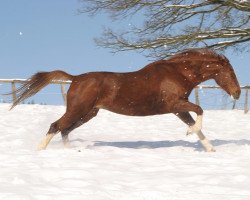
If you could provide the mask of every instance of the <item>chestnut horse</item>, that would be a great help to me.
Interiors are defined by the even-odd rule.
[[[120,114],[132,116],[141,116],[156,115],[170,113],[174,113],[185,123],[189,126],[187,133],[196,133],[207,151],[214,151],[213,147],[201,131],[203,111],[201,107],[188,101],[188,97],[195,86],[209,79],[214,79],[219,86],[235,99],[239,98],[241,92],[240,87],[233,69],[227,58],[208,49],[190,49],[175,55],[166,60],[162,60],[154,62],[137,71],[125,73],[101,72],[92,72],[74,76],[68,74],[62,71],[42,72],[36,73],[25,83],[17,89],[17,100],[13,103],[12,108],[25,99],[35,94],[44,87],[54,80],[71,80],[72,82],[67,94],[67,106],[65,114],[51,125],[46,137],[42,140],[38,147],[39,150],[46,148],[53,136],[60,132],[65,146],[69,145],[68,135],[71,131],[85,123],[97,115],[99,109],[105,109]],[[188,112],[193,112],[197,114],[197,118],[195,122]]]

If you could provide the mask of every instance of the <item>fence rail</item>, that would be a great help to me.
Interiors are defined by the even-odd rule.
[[[22,84],[27,82],[29,80],[25,79],[0,79],[0,83],[9,83],[11,84],[12,92],[12,100],[15,101],[17,97],[16,92],[16,84]],[[61,91],[62,97],[64,101],[65,106],[67,102],[66,93],[65,85],[71,83],[71,81],[55,80],[57,81],[51,81],[50,85],[51,84],[59,84],[61,87]]]
[[[25,83],[29,80],[25,79],[0,79],[0,83],[10,83],[12,87],[12,97],[13,101],[16,100],[17,96],[16,95],[16,84],[20,84]],[[195,103],[200,106],[200,102],[199,89],[220,89],[222,88],[218,86],[204,85],[199,85],[194,88],[195,99]],[[70,81],[56,80],[58,81],[53,81],[49,84],[59,84],[61,87],[61,94],[65,104],[66,106],[66,100],[67,102],[66,96],[66,92],[65,85],[71,83],[71,81]],[[244,109],[244,113],[247,113],[249,109],[248,106],[248,97],[250,86],[241,86],[241,91],[245,90]],[[235,99],[233,106],[234,109],[235,107],[236,101]]]

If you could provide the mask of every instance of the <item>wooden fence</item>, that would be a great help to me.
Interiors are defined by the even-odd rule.
[[[12,100],[15,101],[17,97],[16,92],[16,84],[22,84],[28,81],[25,79],[0,79],[0,83],[9,83],[11,84],[12,94]],[[64,101],[65,106],[67,102],[65,85],[71,83],[71,81],[53,81],[49,84],[59,84],[61,88],[61,94]]]
[[[221,87],[217,86],[200,85],[196,86],[194,90],[195,96],[195,102],[197,105],[201,105],[200,104],[199,89],[221,89]],[[244,112],[245,114],[248,113],[249,108],[248,107],[248,91],[250,88],[250,86],[241,86],[241,89],[242,93],[243,93],[243,90],[245,90],[244,108]],[[236,100],[234,100],[233,107],[234,110],[236,104]],[[240,94],[242,95],[244,94],[242,94]]]
[[[21,84],[27,82],[27,80],[25,79],[0,79],[0,83],[10,83],[12,88],[12,97],[13,101],[17,98],[16,93],[16,84]],[[200,85],[198,86],[196,86],[194,90],[195,98],[195,103],[198,105],[200,105],[199,89],[222,89],[218,86]],[[59,84],[61,88],[61,94],[65,104],[66,106],[66,100],[67,102],[66,96],[66,92],[65,85],[71,83],[71,81],[52,81],[51,84]],[[250,86],[241,86],[242,94],[244,89],[245,90],[244,109],[244,113],[247,113],[249,109],[248,106],[248,92],[250,88]],[[233,106],[234,109],[235,107],[236,101],[235,99]]]

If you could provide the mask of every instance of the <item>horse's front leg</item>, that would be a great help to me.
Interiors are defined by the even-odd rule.
[[[210,142],[208,141],[201,131],[202,127],[202,125],[203,111],[201,107],[197,105],[187,101],[178,101],[180,102],[176,102],[173,108],[174,108],[174,113],[178,115],[177,116],[189,126],[187,133],[188,134],[192,133],[196,133],[200,140],[202,144],[208,152],[214,151],[214,149]],[[197,114],[197,118],[195,122],[192,117],[189,113],[190,112],[194,112]]]
[[[197,115],[197,118],[194,124],[193,125],[189,125],[189,127],[187,131],[187,135],[194,133],[199,133],[197,132],[201,131],[202,127],[202,123],[203,115]]]
[[[196,121],[192,120],[193,121],[187,121],[187,123],[189,127],[187,131],[187,134],[195,133],[199,133],[197,132],[201,131],[202,127],[203,111],[201,107],[197,105],[187,101],[182,101],[182,100],[180,101],[175,103],[175,105],[173,107],[173,111],[178,115],[177,113],[194,112],[197,114],[197,118]]]
[[[214,152],[215,150],[213,146],[209,141],[204,135],[201,130],[195,133],[197,134],[197,135],[202,145],[203,145],[207,152]],[[179,112],[181,113],[176,113],[176,114],[183,122],[189,126],[193,126],[196,123],[192,117],[189,112]]]

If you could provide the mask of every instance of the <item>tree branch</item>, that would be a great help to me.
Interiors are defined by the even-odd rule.
[[[243,44],[249,42],[250,34],[250,29],[249,25],[250,17],[250,2],[246,0],[206,0],[202,1],[198,0],[154,0],[150,1],[146,0],[81,0],[87,7],[83,8],[80,12],[85,12],[95,14],[99,12],[106,12],[116,19],[123,17],[134,15],[140,12],[140,17],[145,19],[143,25],[132,28],[120,33],[109,29],[103,32],[103,37],[96,40],[96,44],[105,48],[110,48],[114,52],[130,50],[137,50],[146,52],[150,56],[159,57],[161,58],[186,48],[197,47],[204,47],[225,49],[231,47],[235,47]]]

